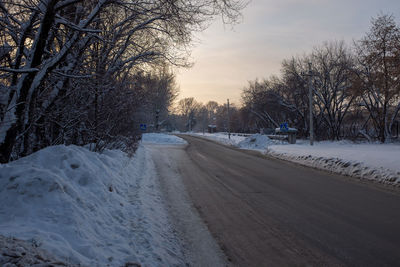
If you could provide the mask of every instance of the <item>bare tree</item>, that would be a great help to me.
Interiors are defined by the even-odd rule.
[[[400,28],[395,22],[393,16],[382,15],[372,20],[372,26],[369,33],[362,39],[356,43],[356,50],[358,65],[355,71],[357,77],[354,81],[359,90],[359,103],[367,110],[376,132],[376,134],[381,142],[385,142],[385,140],[391,137],[391,129],[400,109],[400,73],[399,69],[400,63]]]
[[[193,97],[188,97],[190,98],[185,98],[180,100],[177,105],[177,109],[178,113],[182,116],[185,122],[185,126],[187,131],[192,131],[192,130],[196,123],[196,115],[200,109],[201,108],[201,104],[196,101]]]
[[[351,70],[353,66],[353,60],[351,55],[346,48],[343,42],[326,43],[321,47],[315,48],[312,55],[311,60],[313,67],[313,77],[315,98],[315,102],[323,119],[322,125],[326,125],[328,138],[332,140],[339,140],[343,121],[350,109],[356,96],[351,89]]]
[[[279,103],[279,97],[274,84],[270,80],[266,80],[260,81],[256,80],[254,81],[249,81],[248,87],[244,88],[242,92],[242,101],[247,110],[257,118],[259,122],[259,127],[275,128],[279,126],[279,122],[285,120],[285,115],[282,111],[282,107]]]
[[[183,1],[157,0],[146,1],[130,0],[74,0],[16,0],[0,2],[0,33],[0,79],[2,91],[0,109],[0,161],[5,162],[47,145],[42,139],[53,139],[48,133],[46,138],[35,136],[53,128],[57,139],[63,139],[66,130],[70,132],[82,131],[94,133],[92,141],[99,142],[99,136],[111,136],[113,122],[106,132],[104,126],[115,111],[105,112],[104,107],[113,108],[108,101],[112,98],[127,94],[125,83],[130,81],[133,75],[141,69],[147,71],[158,65],[167,63],[186,66],[187,46],[190,42],[193,30],[203,30],[208,19],[220,13],[226,20],[235,21],[239,15],[239,11],[243,6],[241,1],[212,0],[187,2]],[[69,111],[67,116],[61,115],[69,108],[63,103],[74,103],[75,100],[88,108]],[[86,126],[82,128],[82,120],[76,119],[79,115],[86,118]],[[75,119],[69,118],[74,114]]]
[[[216,101],[209,101],[205,104],[205,108],[207,113],[207,123],[210,124],[215,124],[215,117],[217,109],[219,105]]]
[[[352,93],[351,88],[350,76],[352,64],[352,57],[345,47],[343,42],[333,42],[314,49],[312,54],[301,57],[283,61],[282,66],[282,78],[272,77],[261,82],[256,80],[243,90],[242,99],[247,110],[252,113],[261,123],[260,127],[278,127],[281,122],[286,122],[299,129],[299,134],[305,136],[308,131],[309,112],[308,87],[306,78],[303,74],[308,71],[308,63],[312,63],[313,73],[313,119],[316,125],[316,136],[322,139],[339,139],[343,120],[350,108],[355,97]]]

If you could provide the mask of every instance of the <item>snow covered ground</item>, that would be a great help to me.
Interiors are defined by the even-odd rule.
[[[23,266],[39,266],[68,267],[79,267],[80,265],[75,265],[61,261],[56,259],[46,251],[38,247],[34,243],[27,241],[25,241],[10,237],[5,237],[0,235],[0,266],[6,267]]]
[[[41,259],[41,263],[57,262],[87,266],[121,266],[128,263],[146,266],[180,266],[188,264],[181,238],[177,235],[169,217],[153,160],[149,152],[143,144],[186,144],[184,140],[175,136],[160,134],[144,134],[142,143],[132,158],[118,150],[107,150],[99,154],[82,147],[72,146],[55,146],[47,148],[8,164],[0,164],[0,261],[1,265],[18,257],[27,261],[43,258],[48,254],[51,259]],[[376,180],[385,183],[400,185],[400,144],[355,144],[347,141],[337,142],[316,142],[314,147],[309,146],[307,141],[300,140],[294,145],[272,140],[262,135],[245,136],[233,135],[229,141],[227,134],[204,134],[205,138],[246,149],[258,150],[278,158],[359,178]]]
[[[269,146],[266,152],[275,157],[296,162],[301,164],[337,173],[362,179],[374,180],[380,183],[391,184],[400,186],[400,144],[386,144],[366,143],[356,144],[348,141],[336,142],[331,142],[327,141],[321,142],[317,142],[311,147],[307,141],[301,141],[297,144],[291,145],[273,145]]]
[[[187,144],[187,142],[181,138],[178,137],[173,135],[156,133],[147,133],[142,135],[142,142],[146,144],[146,143],[157,144]]]
[[[385,144],[375,143],[354,143],[349,141],[329,142],[331,141],[315,142],[314,146],[310,146],[308,140],[297,140],[297,143],[292,145],[285,142],[269,139],[267,136],[258,134],[247,137],[239,136],[234,136],[229,141],[226,133],[206,134],[197,133],[193,135],[201,136],[224,144],[231,145],[245,149],[257,150],[274,157],[295,162],[304,165],[362,179],[373,180],[382,183],[400,186],[400,143]]]
[[[190,133],[190,135],[200,136],[201,137],[216,141],[223,144],[228,145],[237,146],[237,144],[247,138],[245,137],[247,136],[241,136],[236,134],[232,134],[231,137],[231,139],[228,139],[228,134],[223,132],[219,132],[215,133]]]
[[[31,155],[10,163],[0,165],[0,234],[8,238],[18,238],[44,250],[58,259],[69,263],[87,266],[122,266],[128,263],[138,263],[144,266],[181,266],[186,264],[181,243],[170,222],[153,162],[146,150],[141,144],[132,159],[124,153],[116,150],[107,150],[99,154],[82,147],[61,145],[46,148]],[[184,143],[179,137],[144,135],[143,142],[174,143]]]

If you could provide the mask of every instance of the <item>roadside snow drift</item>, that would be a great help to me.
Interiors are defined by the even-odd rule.
[[[226,145],[230,145],[245,149],[256,150],[268,155],[281,159],[298,163],[307,166],[357,178],[371,180],[382,183],[400,186],[400,143],[394,143],[390,144],[364,143],[358,144],[348,141],[339,141],[333,142],[329,141],[315,142],[314,146],[310,146],[308,141],[304,140],[298,140],[296,144],[291,144],[276,140],[272,140],[265,135],[256,134],[246,137],[236,135],[230,140],[228,140],[228,135],[223,133],[207,134],[203,135],[199,133],[194,135],[213,140]]]
[[[288,160],[308,166],[362,179],[373,180],[382,183],[396,185],[400,185],[400,144],[381,144],[367,143],[357,144],[347,141],[332,142],[330,141],[317,142],[312,146],[308,145],[308,142],[302,141],[298,144],[292,145],[272,145],[268,147],[267,154],[271,155],[278,158]]]
[[[204,138],[215,141],[219,143],[226,144],[224,145],[236,146],[242,141],[246,139],[246,137],[241,135],[238,135],[234,133],[231,134],[231,138],[229,140],[228,135],[228,133],[222,132],[219,132],[215,133],[190,133],[190,135],[198,136]]]
[[[187,144],[187,142],[183,139],[173,135],[158,133],[146,133],[142,135],[142,141],[143,143],[162,144]]]
[[[133,159],[128,157],[121,151],[106,151],[100,155],[81,147],[60,145],[46,148],[29,156],[10,163],[0,165],[0,234],[9,237],[14,237],[31,242],[63,260],[88,266],[121,266],[127,263],[137,263],[147,266],[160,266],[185,265],[182,250],[169,222],[157,181],[153,162],[143,147],[139,147]]]
[[[276,141],[272,140],[265,135],[257,134],[256,134],[246,138],[242,141],[237,144],[239,148],[255,150],[263,150],[267,149],[270,145],[272,145],[280,143],[280,141]]]
[[[0,235],[0,266],[6,267],[23,266],[41,266],[64,267],[78,267],[81,265],[74,265],[60,261],[59,259],[55,259],[45,251],[36,246],[34,243],[27,241],[23,241],[15,238],[5,237]]]

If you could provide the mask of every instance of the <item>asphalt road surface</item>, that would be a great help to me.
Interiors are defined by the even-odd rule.
[[[397,191],[359,182],[351,178],[335,175],[283,161],[267,158],[253,152],[237,150],[203,139],[184,135],[180,136],[189,142],[187,147],[158,149],[156,160],[159,170],[174,168],[180,173],[191,200],[213,236],[228,258],[231,264],[237,266],[400,266],[400,195]],[[163,159],[169,158],[167,165]]]

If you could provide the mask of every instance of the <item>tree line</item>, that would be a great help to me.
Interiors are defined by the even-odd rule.
[[[315,137],[319,140],[331,140],[364,138],[383,142],[399,136],[400,86],[400,27],[396,23],[394,17],[389,15],[381,15],[371,20],[371,28],[362,39],[354,42],[353,46],[348,46],[342,41],[327,42],[315,48],[308,54],[283,60],[281,67],[281,75],[259,80],[249,81],[248,85],[242,90],[242,107],[232,109],[231,130],[239,132],[258,132],[262,128],[271,130],[277,127],[283,122],[287,122],[289,126],[297,128],[301,137],[308,137],[310,115],[309,108],[309,82],[311,82],[313,111],[312,116]],[[213,118],[221,117],[217,122],[220,130],[226,130],[226,104],[213,109],[216,113]],[[186,122],[191,115],[181,108],[180,113]],[[202,109],[208,109],[206,105],[198,108],[198,118],[202,118]],[[210,122],[210,116],[206,119]]]
[[[350,47],[343,42],[328,42],[313,49],[311,53],[282,61],[281,77],[274,76],[268,79],[251,81],[242,93],[243,107],[248,114],[252,124],[262,127],[278,127],[281,122],[287,122],[298,129],[301,136],[307,136],[310,121],[308,92],[309,88],[308,79],[311,78],[313,112],[312,117],[315,135],[320,140],[326,139],[337,140],[344,138],[356,138],[361,136],[370,140],[375,139],[384,142],[396,134],[398,137],[400,101],[400,27],[396,24],[393,16],[381,15],[371,20],[372,24],[369,31],[362,39],[357,41]]]
[[[131,0],[6,0],[0,2],[0,162],[7,162],[50,145],[63,144],[92,145],[97,150],[115,146],[132,147],[140,136],[139,124],[157,111],[159,117],[169,113],[173,101],[178,94],[171,66],[187,66],[188,49],[192,38],[192,32],[204,29],[210,19],[221,14],[226,22],[232,22],[236,20],[244,4],[239,0],[196,0],[192,1],[158,0],[143,1]]]

